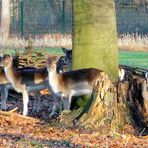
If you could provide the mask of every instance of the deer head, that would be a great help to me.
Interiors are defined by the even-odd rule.
[[[65,60],[66,58],[67,62],[71,62],[72,60],[72,50],[70,49],[62,48],[62,52],[63,51],[65,55]]]
[[[7,54],[4,54],[1,59],[0,61],[0,65],[1,65],[5,67],[9,66],[12,62],[12,59],[11,55]]]
[[[48,71],[52,71],[56,70],[57,66],[57,63],[60,58],[56,56],[51,56],[47,58],[47,62],[46,63]]]

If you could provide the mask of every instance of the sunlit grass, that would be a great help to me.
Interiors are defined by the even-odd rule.
[[[132,66],[132,67],[147,68],[148,70],[148,52],[144,52],[130,51],[120,51],[119,54],[119,63],[125,65]]]

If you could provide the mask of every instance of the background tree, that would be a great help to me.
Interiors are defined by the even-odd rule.
[[[9,36],[10,22],[10,0],[2,0],[1,4],[2,3],[1,13],[1,17],[0,32],[0,37],[5,40],[7,40]]]
[[[115,15],[115,11],[114,0],[109,0],[111,1],[105,0],[104,1],[98,0],[84,0],[86,1],[80,0],[74,0],[73,3],[74,12],[73,25],[73,62],[73,69],[75,69],[93,67],[100,69],[108,73],[108,74],[114,82],[118,77],[118,56],[117,37],[116,26]]]

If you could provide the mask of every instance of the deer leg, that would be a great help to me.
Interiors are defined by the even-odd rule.
[[[70,110],[71,100],[72,96],[70,95],[67,97],[62,97],[63,107],[64,105],[64,110]]]
[[[35,93],[34,96],[35,101],[34,99],[34,101],[33,112],[37,112],[38,114],[39,110],[40,112],[41,106],[40,93]]]
[[[24,90],[22,94],[23,96],[23,114],[25,117],[28,113],[28,106],[29,98],[28,94],[26,90]]]
[[[63,104],[61,98],[59,100],[59,114],[62,112],[63,108]]]
[[[53,104],[52,110],[49,116],[51,117],[56,114],[57,107],[59,104],[59,96],[58,98],[57,94],[55,94],[51,86],[49,84],[47,85],[49,92],[50,90],[50,93],[53,98],[54,99]]]
[[[52,93],[52,96],[54,100],[53,103],[52,112],[51,110],[50,116],[52,116],[56,114],[57,108],[57,107],[61,108],[58,106],[61,106],[59,102],[60,101],[59,96],[55,95],[57,94]],[[59,112],[60,114],[60,109]]]
[[[68,61],[68,68],[70,72],[72,69],[72,65],[71,61]]]
[[[5,86],[1,86],[1,101],[2,103],[1,108],[2,110],[6,110],[6,103],[8,95],[8,88]]]

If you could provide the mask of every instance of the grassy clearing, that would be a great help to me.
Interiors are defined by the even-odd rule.
[[[120,51],[119,52],[119,63],[121,64],[130,66],[135,67],[144,68],[148,68],[148,52],[144,51],[146,52],[142,51],[144,52],[140,51],[128,51],[122,50]],[[63,53],[61,49],[62,48],[56,47],[58,48],[54,48],[50,47],[52,48],[46,47],[48,48],[35,48],[35,50],[39,51],[39,50],[46,54],[46,53],[53,54],[62,55]],[[5,49],[5,52],[13,55],[15,54],[15,50],[11,48],[7,49]],[[19,52],[22,53],[24,52],[24,49],[20,49]]]
[[[34,48],[34,51],[41,51],[43,53],[56,54],[60,55],[64,53],[62,52],[61,48],[56,47],[58,48],[56,48],[48,47],[46,48]],[[15,55],[15,49],[13,48],[8,48],[4,50],[4,53],[11,54],[11,55]],[[23,54],[25,50],[23,49],[25,48],[20,48],[19,51],[20,55],[22,52]],[[0,49],[1,54],[3,51],[3,49]]]
[[[148,52],[144,52],[132,51],[120,51],[119,54],[119,63],[125,65],[132,66],[132,67],[147,68],[148,70]]]

